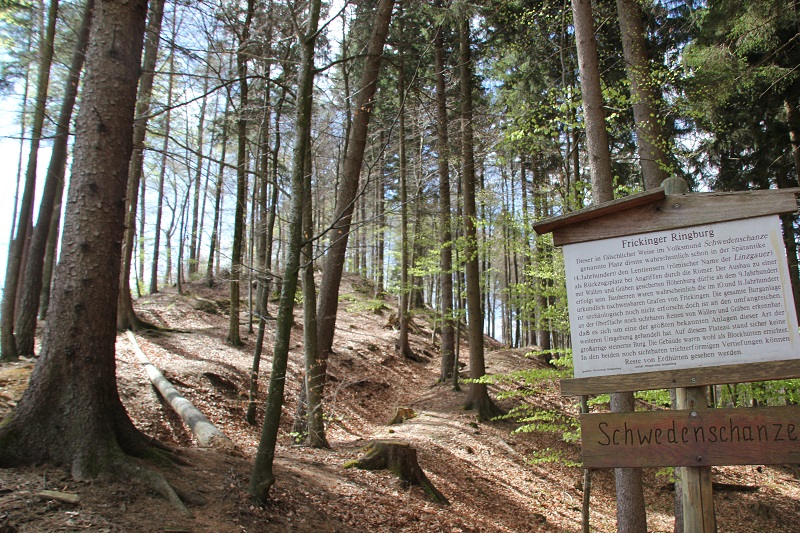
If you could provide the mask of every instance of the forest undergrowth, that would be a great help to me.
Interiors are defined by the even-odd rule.
[[[191,516],[185,516],[145,486],[113,480],[74,481],[67,472],[51,466],[0,470],[0,532],[84,531],[105,532],[362,532],[519,532],[542,531],[577,532],[581,530],[582,477],[575,402],[559,396],[556,376],[540,356],[487,339],[487,370],[492,376],[511,375],[490,385],[490,392],[506,410],[518,407],[524,423],[512,418],[480,424],[473,412],[463,410],[468,384],[461,383],[461,392],[436,382],[439,375],[438,350],[425,312],[416,313],[410,340],[415,353],[424,355],[422,363],[404,359],[394,350],[397,334],[390,321],[390,311],[376,305],[357,277],[344,278],[334,350],[325,395],[327,435],[331,450],[298,446],[292,428],[302,369],[302,328],[298,319],[293,331],[285,405],[276,460],[277,481],[266,506],[257,506],[247,496],[247,486],[261,428],[245,423],[250,368],[255,338],[243,313],[243,348],[225,344],[227,292],[191,283],[180,296],[173,288],[137,300],[137,313],[165,330],[135,335],[141,348],[172,384],[236,444],[233,452],[199,448],[185,425],[152,388],[124,333],[117,338],[117,373],[119,392],[135,424],[149,435],[179,449],[187,465],[157,467],[186,500]],[[800,505],[800,484],[795,467],[747,466],[714,468],[715,481],[751,489],[715,494],[719,531],[795,531]],[[451,505],[435,504],[419,487],[406,487],[390,472],[342,468],[360,455],[369,442],[380,439],[404,441],[416,449],[421,468]],[[673,495],[669,470],[645,470],[649,531],[672,532]],[[616,532],[613,478],[610,471],[594,471],[591,479],[591,531]],[[33,361],[0,365],[0,417],[11,410],[24,389]],[[268,323],[261,383],[268,382],[273,322]],[[398,424],[388,424],[400,407],[413,409],[414,416]],[[467,359],[467,347],[461,344],[461,361]]]

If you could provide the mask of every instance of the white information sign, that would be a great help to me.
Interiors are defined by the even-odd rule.
[[[800,358],[800,341],[779,217],[769,216],[567,245],[563,247],[566,274],[575,378]]]

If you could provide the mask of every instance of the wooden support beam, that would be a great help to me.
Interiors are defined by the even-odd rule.
[[[661,188],[565,215],[544,220],[533,225],[533,229],[540,234],[552,231],[554,244],[558,246],[630,235],[779,214],[797,212],[797,196],[800,188],[717,193],[670,194]]]
[[[743,364],[711,366],[688,369],[666,370],[629,374],[566,379],[560,380],[561,396],[575,396],[644,390],[652,390],[720,384],[728,384],[800,378],[800,359],[764,362],[756,364],[747,363]]]

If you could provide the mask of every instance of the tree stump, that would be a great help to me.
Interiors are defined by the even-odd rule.
[[[380,440],[372,443],[364,449],[364,455],[360,458],[346,463],[343,468],[350,468],[355,467],[366,470],[388,470],[396,475],[407,485],[416,485],[421,487],[428,496],[438,503],[449,505],[447,498],[438,491],[426,476],[418,463],[416,450],[406,442],[391,440]]]
[[[416,412],[412,408],[404,407],[398,407],[395,414],[391,420],[389,421],[388,425],[393,425],[402,424],[405,420],[409,420],[414,418],[418,416]]]

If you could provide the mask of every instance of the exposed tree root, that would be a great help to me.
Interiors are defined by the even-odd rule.
[[[402,354],[405,358],[415,362],[425,362],[426,360],[425,358],[419,355],[415,352],[408,346],[402,348],[396,345],[397,349],[402,352]]]
[[[190,517],[191,513],[187,508],[176,490],[166,479],[163,475],[151,469],[142,467],[130,459],[123,459],[114,462],[113,466],[116,473],[123,474],[127,476],[130,480],[136,481],[150,488],[161,495],[177,509],[182,512],[185,516]]]
[[[477,413],[477,417],[480,422],[490,421],[500,416],[507,414],[503,409],[497,406],[490,398],[479,401],[468,401],[464,406],[464,410],[475,410]]]

